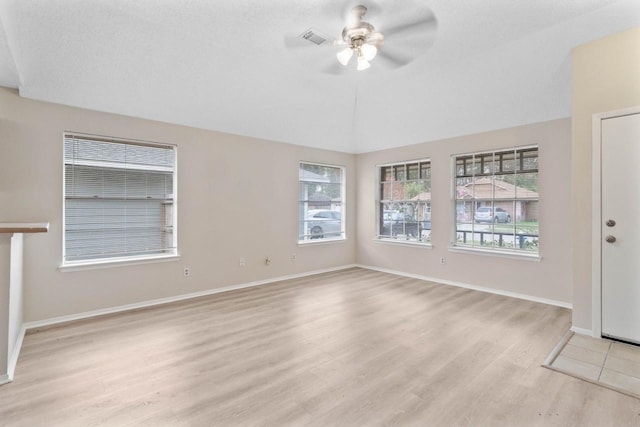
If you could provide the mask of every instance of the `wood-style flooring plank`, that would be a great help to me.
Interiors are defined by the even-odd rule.
[[[567,309],[356,268],[121,313],[41,328],[27,333],[13,382],[0,387],[0,426],[340,426],[385,425],[448,426],[640,426],[640,400],[540,367],[545,358],[570,325],[570,313]]]

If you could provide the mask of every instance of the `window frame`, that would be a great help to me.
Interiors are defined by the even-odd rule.
[[[428,157],[422,158],[376,165],[376,193],[375,202],[376,206],[375,235],[375,241],[403,245],[417,246],[428,248],[432,248],[431,235],[432,225],[431,221],[432,205],[432,196],[424,204],[428,211],[429,231],[428,235],[423,239],[423,230],[418,223],[416,228],[421,232],[416,240],[410,240],[405,233],[405,239],[381,234],[381,228],[383,223],[384,211],[383,203],[388,202],[394,203],[393,199],[387,200],[382,198],[382,188],[383,182],[412,182],[418,180],[424,180],[423,171],[423,164],[428,164],[429,194],[432,190],[432,160]],[[393,179],[389,181],[382,181],[382,174],[383,168],[391,168]],[[408,168],[411,165],[417,165],[418,178],[410,179],[410,174]],[[397,180],[397,175],[400,168],[404,169],[402,172],[403,180]],[[405,198],[397,202],[406,202],[409,200]],[[415,222],[419,223],[420,219]]]
[[[535,174],[538,185],[536,193],[538,197],[517,197],[519,185],[514,184],[514,197],[503,199],[512,203],[515,208],[517,202],[536,202],[538,215],[540,210],[540,148],[539,144],[530,144],[520,146],[455,154],[451,155],[451,199],[452,207],[450,243],[449,250],[456,252],[474,252],[488,255],[515,258],[528,258],[537,260],[541,259],[540,232],[540,222],[537,218],[537,235],[529,236],[525,233],[521,234],[524,238],[531,237],[536,250],[527,250],[517,246],[522,246],[517,229],[519,220],[515,217],[511,220],[513,224],[513,248],[494,245],[459,244],[458,239],[458,233],[465,230],[458,230],[458,202],[465,199],[458,197],[458,178],[468,178],[475,186],[475,179],[486,177],[493,179],[498,176],[511,175],[516,177],[520,175]],[[480,157],[480,169],[484,167],[483,158],[488,155],[492,156],[491,162],[499,162],[499,167],[497,171],[467,174],[466,163],[463,176],[458,174],[458,160]],[[476,198],[474,193],[472,198],[466,201],[476,204],[490,202],[490,208],[494,213],[502,206],[496,206],[496,200],[500,203],[501,199],[495,197],[495,184],[491,198],[484,197]],[[536,168],[524,169],[525,154],[518,159],[516,153],[525,153],[535,151]],[[504,155],[514,153],[514,167],[513,171],[504,169]],[[477,206],[472,209],[471,227],[472,239],[474,239],[476,222],[475,213],[478,208]],[[495,224],[493,220],[488,223],[491,228],[490,235],[495,235]],[[502,244],[504,236],[500,236],[498,241]],[[501,155],[498,161],[496,155]],[[487,208],[484,204],[481,208]]]
[[[298,161],[298,177],[297,181],[298,187],[298,200],[297,207],[298,211],[297,220],[298,227],[297,238],[298,245],[321,244],[336,242],[342,242],[347,240],[346,211],[347,211],[346,194],[346,166],[307,161]],[[303,239],[301,239],[301,231],[306,226],[300,221],[305,221],[306,217],[301,216],[303,209],[302,204],[310,200],[303,201],[300,193],[301,183],[309,181],[302,181],[301,173],[303,165],[335,168],[340,170],[340,201],[341,227],[340,236],[334,237],[324,237],[314,239],[305,234]],[[307,209],[307,212],[313,210]]]
[[[154,142],[134,139],[100,135],[71,131],[64,131],[62,135],[62,258],[59,268],[60,272],[126,265],[134,265],[152,262],[159,262],[174,261],[179,259],[178,242],[178,148],[176,144]],[[67,260],[67,223],[66,219],[67,209],[66,168],[68,163],[65,157],[65,142],[68,137],[90,140],[108,142],[116,144],[123,144],[170,149],[173,157],[173,169],[165,172],[170,172],[172,176],[172,222],[170,226],[172,230],[172,243],[165,253],[138,254],[106,257],[98,257],[76,260]],[[96,161],[87,163],[87,165],[107,168],[107,162]],[[155,169],[145,168],[125,167],[129,169],[142,171]],[[158,171],[163,171],[162,167],[158,167]]]

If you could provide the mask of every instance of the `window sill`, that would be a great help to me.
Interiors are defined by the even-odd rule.
[[[298,241],[298,246],[316,245],[329,244],[338,243],[342,243],[346,242],[347,238],[329,238],[327,239],[316,239],[305,241]]]
[[[63,263],[63,264],[59,266],[58,270],[62,272],[66,272],[87,270],[117,267],[135,265],[155,263],[176,261],[180,259],[180,254],[167,254],[169,255],[164,255],[141,257],[134,257],[94,260],[80,261]]]
[[[424,249],[433,249],[432,244],[427,242],[419,242],[399,239],[387,238],[378,237],[374,239],[374,242],[378,243],[395,245],[412,247],[416,247]]]
[[[486,249],[456,246],[449,246],[449,252],[462,253],[470,253],[488,256],[498,257],[521,260],[537,262],[541,262],[542,258],[539,254],[501,251]]]

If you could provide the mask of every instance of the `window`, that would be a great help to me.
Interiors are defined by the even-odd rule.
[[[382,239],[393,239],[421,243],[430,242],[431,224],[431,165],[429,159],[409,162],[378,166],[379,188],[378,237]]]
[[[344,172],[344,167],[305,163],[300,163],[299,170],[299,242],[306,242],[332,239],[345,239]]]
[[[455,246],[479,248],[500,251],[538,254],[539,232],[538,218],[539,212],[538,173],[538,147],[533,146],[500,151],[468,154],[454,156],[455,170],[454,184],[455,224]]]
[[[176,254],[175,211],[175,148],[171,146],[64,133],[64,225],[63,264],[83,263]]]

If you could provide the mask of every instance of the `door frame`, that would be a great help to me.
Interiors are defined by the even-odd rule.
[[[602,171],[602,167],[601,163],[602,157],[602,128],[601,123],[603,120],[637,114],[640,114],[640,106],[635,106],[629,108],[600,113],[593,114],[592,119],[592,227],[591,231],[592,249],[592,336],[596,338],[602,338],[602,258],[601,249],[602,243],[601,239],[602,227],[602,179],[601,175]]]

